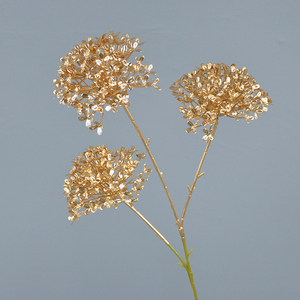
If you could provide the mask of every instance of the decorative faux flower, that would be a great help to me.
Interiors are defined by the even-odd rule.
[[[259,114],[268,111],[268,106],[272,101],[256,82],[254,78],[249,76],[246,68],[239,69],[233,64],[229,67],[223,63],[219,64],[213,64],[208,62],[207,64],[201,64],[201,68],[197,68],[191,73],[185,74],[170,87],[172,93],[182,105],[179,108],[180,112],[184,114],[183,118],[188,119],[187,123],[190,127],[185,131],[196,133],[196,128],[201,126],[210,125],[210,131],[204,131],[205,134],[204,139],[212,139],[210,134],[212,126],[218,121],[219,117],[224,116],[230,117],[237,120],[245,119],[249,124],[250,120],[257,119]],[[201,124],[198,123],[201,118]]]
[[[91,212],[95,212],[98,209],[103,210],[106,206],[108,209],[111,205],[116,209],[118,203],[126,202],[131,205],[138,200],[133,194],[139,195],[139,191],[143,189],[144,183],[148,178],[142,175],[149,175],[150,169],[144,164],[143,172],[133,177],[133,175],[141,159],[146,155],[142,153],[137,153],[133,145],[128,151],[123,146],[120,150],[116,149],[116,151],[108,150],[105,145],[93,147],[91,145],[87,150],[79,155],[73,163],[73,167],[64,183],[64,194],[67,198],[69,211],[70,215],[69,220],[73,221],[83,215],[87,215]],[[132,154],[136,153],[136,159],[133,161]]]
[[[128,34],[118,38],[119,33],[115,33],[111,30],[109,34],[103,34],[101,38],[97,37],[94,39],[90,36],[87,41],[83,40],[80,45],[76,45],[70,53],[60,59],[62,63],[58,71],[58,78],[53,81],[56,88],[54,91],[56,97],[61,98],[59,102],[77,108],[80,121],[86,121],[86,126],[93,130],[97,129],[98,134],[102,133],[102,123],[104,111],[110,111],[117,112],[118,105],[129,105],[128,98],[129,98],[128,91],[134,88],[153,87],[159,90],[161,89],[156,85],[160,79],[154,79],[148,83],[149,75],[155,75],[156,73],[152,71],[153,65],[143,65],[144,56],[135,59],[135,64],[127,61],[133,52],[142,52],[137,47],[144,43],[140,43],[138,38],[129,38]],[[94,121],[94,115],[98,112],[102,114],[100,122]]]

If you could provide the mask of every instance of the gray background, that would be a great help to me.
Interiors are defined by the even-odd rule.
[[[186,217],[187,246],[194,249],[191,259],[199,299],[300,300],[299,178],[299,1],[233,1],[72,1],[56,0],[52,1],[1,1],[0,24],[1,107],[0,130],[1,137],[0,299],[194,299],[185,270],[177,265],[178,259],[150,229],[125,206],[97,212],[82,218],[71,226],[62,187],[65,176],[71,170],[71,161],[88,146],[105,144],[112,149],[134,145],[141,151],[145,151],[124,111],[106,113],[104,121],[105,130],[101,138],[78,121],[76,109],[58,105],[58,99],[53,99],[53,80],[60,64],[59,59],[85,38],[99,36],[112,30],[138,37],[147,43],[142,47],[146,65],[152,63],[160,79],[161,93],[153,88],[134,90],[130,93],[131,111],[145,136],[151,138],[150,146],[164,175],[177,209],[180,215],[187,195],[187,184],[191,184],[205,145],[201,138],[201,131],[195,135],[185,133],[186,124],[178,110],[178,104],[168,88],[176,80],[202,63],[213,62],[235,63],[238,68],[245,66],[274,102],[267,113],[249,125],[245,122],[222,118],[203,167],[206,174],[199,181]],[[157,175],[153,172],[135,207],[151,221],[179,252],[183,253],[181,243],[170,207]]]

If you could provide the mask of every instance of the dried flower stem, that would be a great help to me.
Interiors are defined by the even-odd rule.
[[[195,188],[197,180],[205,173],[200,174],[201,169],[205,158],[212,140],[212,139],[208,139],[210,140],[208,141],[205,149],[199,164],[195,177],[193,183],[191,187],[189,187],[189,193],[183,212],[181,218],[180,227],[182,231],[182,237],[184,237],[184,220],[187,209],[188,206],[193,192]],[[211,135],[212,137],[213,138],[216,130],[217,129],[218,121],[215,122]]]
[[[178,215],[171,197],[161,171],[160,171],[158,166],[151,152],[147,142],[146,141],[143,136],[136,122],[129,111],[127,107],[123,104],[122,105],[124,109],[134,126],[138,133],[138,135],[142,141],[146,149],[155,168],[157,172],[165,190],[166,194],[168,198],[176,220],[176,225],[180,226],[179,219]]]
[[[195,300],[198,300],[196,289],[194,282],[193,275],[190,264],[189,260],[189,256],[192,252],[188,253],[185,236],[183,228],[183,220],[180,224],[177,213],[172,200],[169,192],[160,170],[151,152],[147,142],[145,140],[137,124],[126,106],[122,105],[124,109],[134,126],[138,133],[138,135],[141,139],[148,153],[159,176],[163,185],[168,198],[172,208],[176,221],[176,225],[178,225],[178,229],[181,237],[185,254],[186,262],[183,261],[183,260],[173,247],[169,243],[145,218],[132,207],[130,205],[126,205],[129,207],[141,217],[151,229],[155,231],[156,234],[160,236],[162,240],[166,243],[176,256],[180,259],[181,263],[180,265],[186,269],[191,285],[194,294]],[[198,173],[195,175],[198,177],[205,155],[207,151],[208,147],[206,147],[205,153],[202,158],[202,162]],[[188,200],[189,202],[192,193],[190,193]],[[194,179],[193,187],[195,186],[196,182]],[[186,210],[188,203],[187,202],[184,213]],[[212,134],[214,134],[215,128]],[[210,144],[210,140],[208,143]]]
[[[138,211],[133,207],[135,206],[128,204],[130,203],[124,202],[122,203],[124,203],[133,211],[155,232],[155,234],[161,238],[164,242],[173,252],[180,260],[184,268],[187,269],[187,265],[181,257],[177,252],[164,237],[147,219]],[[188,273],[188,270],[187,271]]]
[[[187,272],[191,285],[194,294],[195,300],[197,300],[198,299],[195,285],[193,275],[190,264],[189,259],[189,255],[190,255],[192,251],[189,254],[188,252],[186,244],[186,240],[184,230],[184,220],[185,216],[191,197],[196,185],[197,180],[203,175],[204,175],[204,172],[200,174],[201,169],[205,158],[212,140],[213,140],[214,135],[218,124],[218,120],[217,120],[214,125],[211,135],[211,139],[208,140],[207,144],[199,164],[194,180],[192,186],[188,186],[189,192],[188,198],[185,205],[182,215],[180,224],[179,229],[179,233],[180,233],[183,246],[186,260],[186,264],[185,268]]]

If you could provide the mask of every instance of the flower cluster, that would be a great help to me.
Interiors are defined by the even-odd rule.
[[[196,68],[192,73],[185,74],[170,87],[173,94],[182,105],[179,108],[180,112],[184,114],[183,118],[188,120],[187,123],[189,127],[186,131],[196,133],[196,128],[201,126],[210,125],[210,130],[205,132],[204,139],[210,139],[211,127],[218,121],[219,117],[224,116],[230,117],[238,120],[244,118],[249,124],[250,120],[257,119],[258,115],[268,110],[268,104],[273,101],[268,98],[268,94],[262,90],[253,77],[249,76],[246,68],[239,69],[233,64],[229,67],[223,63],[217,64],[208,63],[202,64],[200,68]],[[198,123],[201,118],[201,124]]]
[[[55,97],[60,98],[60,103],[77,108],[80,121],[85,121],[87,127],[92,130],[97,129],[98,134],[102,133],[102,123],[104,110],[116,112],[119,105],[130,105],[128,91],[134,88],[151,87],[161,90],[157,85],[159,78],[148,82],[149,76],[157,74],[152,71],[153,65],[143,65],[144,56],[135,59],[135,64],[127,61],[133,52],[142,52],[137,47],[144,43],[140,43],[138,38],[129,38],[128,33],[124,36],[120,37],[112,31],[108,34],[103,34],[101,38],[97,37],[94,39],[89,37],[87,41],[83,40],[80,45],[76,45],[70,53],[60,59],[62,63],[58,71],[58,78],[53,81],[56,88],[54,91]],[[100,122],[95,121],[93,117],[98,111],[102,116]]]
[[[152,171],[144,164],[143,172],[133,177],[133,175],[141,159],[145,157],[145,154],[137,152],[133,146],[127,151],[123,146],[120,150],[116,149],[116,151],[108,150],[105,145],[93,147],[91,145],[87,150],[79,155],[73,163],[73,167],[64,183],[64,194],[67,198],[69,211],[70,215],[69,220],[73,221],[83,215],[87,215],[91,212],[95,212],[98,209],[103,210],[106,206],[108,209],[111,205],[116,209],[118,203],[126,202],[131,205],[138,200],[133,194],[139,195],[139,191],[143,189],[143,183],[149,179],[143,176]],[[132,154],[136,153],[136,159],[133,161]]]

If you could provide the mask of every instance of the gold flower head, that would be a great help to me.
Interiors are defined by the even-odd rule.
[[[58,71],[58,78],[53,81],[56,88],[54,91],[55,96],[60,99],[59,103],[77,108],[80,121],[86,121],[86,126],[93,130],[97,129],[98,134],[102,133],[102,123],[104,110],[109,111],[117,112],[118,105],[130,105],[128,91],[134,88],[153,87],[159,90],[161,89],[157,85],[159,78],[148,82],[149,76],[157,74],[152,71],[153,65],[143,65],[144,56],[135,59],[135,64],[127,61],[133,52],[142,52],[137,47],[141,44],[138,38],[129,38],[128,33],[124,36],[120,37],[112,31],[108,34],[103,34],[101,38],[97,37],[94,39],[90,36],[87,41],[83,40],[80,45],[76,45],[70,53],[60,59],[62,63]],[[100,122],[94,121],[93,117],[99,111],[102,115]]]
[[[187,123],[189,127],[186,131],[196,133],[196,128],[201,126],[210,125],[210,127],[218,121],[219,117],[224,116],[230,117],[238,120],[244,118],[249,124],[251,120],[258,118],[258,114],[268,111],[268,104],[272,101],[256,82],[254,78],[248,75],[246,67],[239,69],[233,64],[229,67],[223,63],[219,64],[213,64],[209,62],[206,65],[202,63],[200,68],[196,68],[192,73],[185,74],[170,87],[172,93],[182,105],[179,108],[180,112],[184,114],[183,118],[188,119]],[[210,138],[210,131],[204,131],[205,135],[204,139]],[[200,125],[197,123],[202,119]]]
[[[87,150],[79,155],[73,163],[73,167],[64,183],[64,194],[67,198],[70,216],[68,217],[72,222],[76,219],[83,215],[87,215],[91,212],[95,212],[98,209],[103,210],[106,206],[108,209],[111,205],[116,209],[118,203],[126,202],[128,204],[133,205],[132,202],[136,202],[139,198],[133,197],[133,193],[139,196],[139,191],[143,189],[144,183],[148,178],[143,176],[152,171],[144,164],[143,172],[133,177],[133,175],[141,159],[146,155],[142,153],[137,153],[133,145],[128,151],[123,146],[120,150],[116,149],[116,151],[108,150],[105,145],[93,147],[91,145]],[[136,153],[136,158],[134,161],[131,154]]]

